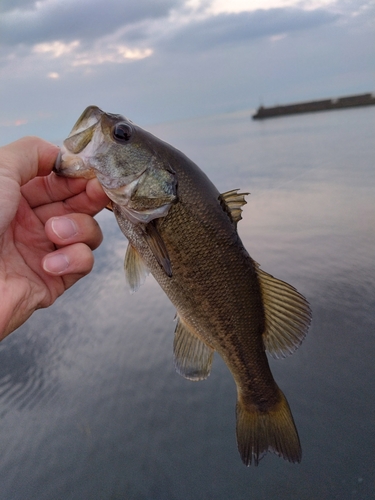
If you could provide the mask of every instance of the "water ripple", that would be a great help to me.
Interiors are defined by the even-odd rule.
[[[47,345],[43,342],[35,342],[29,339],[24,339],[22,343],[19,342],[18,335],[14,335],[2,343],[0,347],[0,415],[2,416],[9,411],[10,407],[19,410],[27,408],[30,409],[43,400],[48,400],[54,394],[58,382],[56,377],[51,373],[50,364],[46,355],[48,351]]]

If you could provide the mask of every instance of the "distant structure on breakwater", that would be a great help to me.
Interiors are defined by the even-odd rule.
[[[287,115],[312,112],[332,110],[353,107],[362,106],[375,105],[375,95],[370,93],[363,94],[344,97],[342,97],[335,99],[330,99],[297,103],[296,104],[282,105],[271,107],[260,106],[257,111],[252,117],[254,119],[262,119]]]

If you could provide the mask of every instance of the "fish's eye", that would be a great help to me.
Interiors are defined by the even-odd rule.
[[[132,135],[132,128],[129,124],[125,123],[119,123],[114,126],[113,131],[113,138],[118,142],[123,143],[127,142],[131,139]]]

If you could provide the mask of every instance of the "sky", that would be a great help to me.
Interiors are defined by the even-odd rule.
[[[247,109],[254,110],[261,104],[270,105],[375,91],[375,0],[81,0],[0,0],[0,145],[25,135],[38,135],[56,143],[66,137],[78,117],[87,105],[96,105],[109,112],[122,114],[142,126]]]

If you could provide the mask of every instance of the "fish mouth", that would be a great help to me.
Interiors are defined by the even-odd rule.
[[[77,154],[81,153],[92,140],[96,129],[102,117],[105,113],[99,108],[96,106],[89,106],[78,119],[64,143],[67,150],[73,154]]]
[[[80,153],[89,143],[93,139],[94,132],[104,113],[101,109],[96,106],[89,106],[78,119],[64,143],[64,145],[71,153],[76,154]]]
[[[83,158],[76,154],[72,154],[63,146],[59,152],[57,157],[53,168],[53,172],[59,176],[73,178],[83,178],[90,179],[96,176],[96,170],[86,164]]]
[[[73,151],[67,146],[67,142],[70,138],[69,136],[61,148],[55,161],[53,172],[60,176],[69,177],[71,178],[75,177],[91,179],[97,177],[104,190],[113,201],[120,199],[124,202],[124,199],[128,200],[147,170],[148,166],[138,172],[125,177],[115,178],[111,175],[107,175],[88,162],[82,154],[89,142],[82,148],[77,153]],[[76,134],[71,137],[75,138]]]
[[[78,119],[64,143],[55,162],[53,170],[57,175],[69,177],[75,177],[92,178],[96,176],[96,172],[92,165],[87,161],[92,151],[98,148],[102,142],[100,134],[96,133],[100,124],[101,118],[105,114],[101,109],[96,106],[88,106]]]

